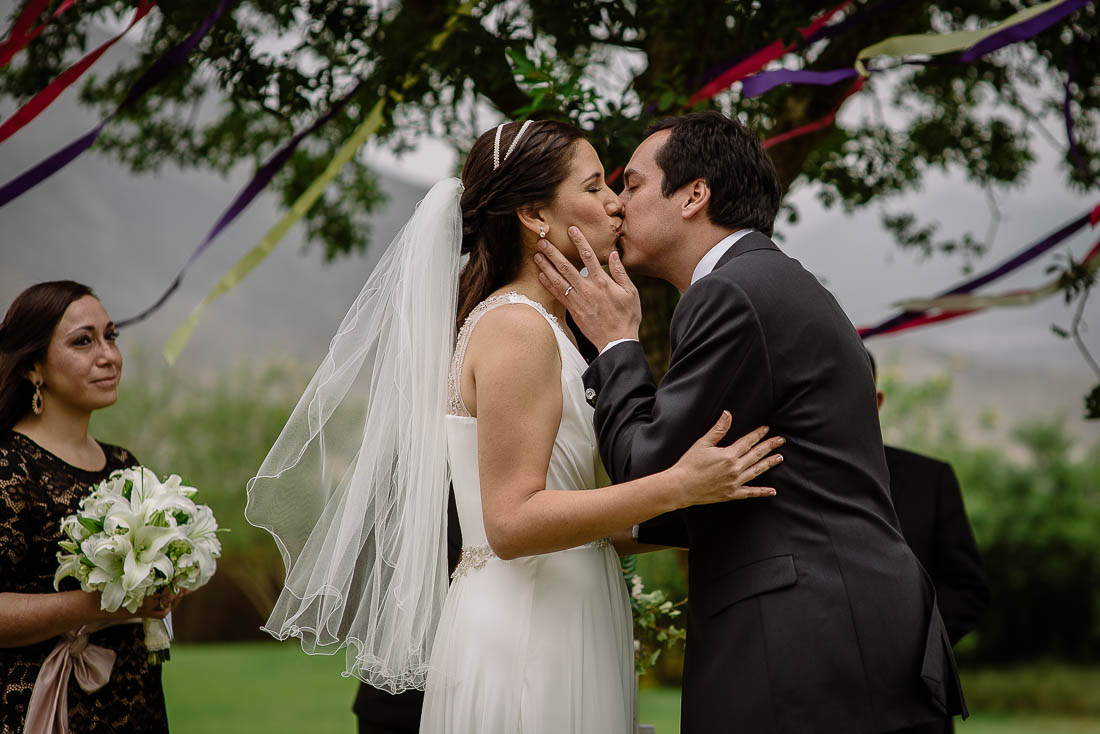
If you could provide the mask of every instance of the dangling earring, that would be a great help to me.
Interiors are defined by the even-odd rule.
[[[41,388],[41,383],[34,383],[35,391],[32,400],[32,410],[35,415],[41,415],[43,408],[43,400],[40,388]]]
[[[539,233],[539,235],[540,239],[545,238],[546,234],[546,229],[545,231],[544,227],[540,226]]]

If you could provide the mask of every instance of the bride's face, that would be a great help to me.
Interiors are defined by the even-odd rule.
[[[574,154],[569,174],[559,186],[550,205],[538,210],[547,228],[546,238],[568,259],[579,266],[581,262],[580,256],[567,231],[570,226],[576,226],[582,231],[600,262],[606,263],[619,238],[622,220],[621,215],[622,207],[618,197],[605,183],[602,164],[594,148],[586,140],[578,140],[574,145]]]

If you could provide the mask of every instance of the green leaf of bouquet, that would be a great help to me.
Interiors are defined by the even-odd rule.
[[[183,525],[190,521],[190,516],[186,513],[180,510],[178,510],[172,514],[178,525]]]
[[[85,556],[81,555],[79,559],[80,563],[91,568],[96,568],[95,563]]]
[[[130,501],[133,487],[133,480],[126,480],[123,487],[122,493],[124,497]]]
[[[80,524],[94,533],[102,532],[104,528],[103,520],[91,518],[83,516],[78,516],[78,520]]]

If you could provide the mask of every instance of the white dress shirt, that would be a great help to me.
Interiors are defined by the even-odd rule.
[[[730,234],[711,247],[697,264],[693,272],[689,286],[694,284],[700,279],[711,273],[721,258],[744,236],[755,230],[749,229],[742,229]],[[621,343],[639,340],[630,338],[611,341],[600,351],[601,355],[613,347]]]

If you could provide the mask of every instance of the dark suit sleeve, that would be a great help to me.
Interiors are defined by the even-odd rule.
[[[954,472],[949,465],[943,464],[939,483],[934,548],[938,605],[952,645],[975,628],[988,605],[989,599],[989,587],[969,521],[965,511],[960,488]]]
[[[733,424],[722,444],[727,444],[761,424],[771,410],[771,380],[762,332],[753,307],[742,290],[730,281],[708,276],[691,287],[680,302],[673,319],[670,368],[658,389],[638,342],[619,344],[597,358],[585,373],[585,386],[595,392],[595,422],[601,455],[612,481],[623,482],[668,469],[716,422],[723,409],[731,409]],[[643,525],[640,541],[686,546],[681,522],[666,516]],[[646,531],[659,529],[659,535]]]

